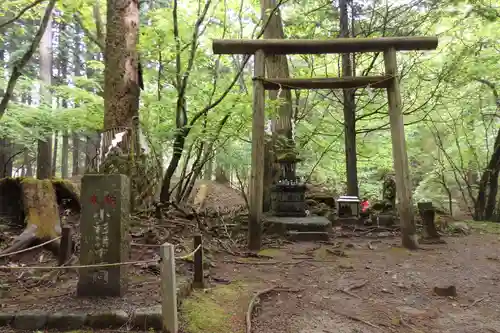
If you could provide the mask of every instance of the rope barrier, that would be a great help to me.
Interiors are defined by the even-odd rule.
[[[31,269],[40,270],[59,270],[73,269],[92,268],[96,268],[113,267],[125,265],[145,264],[155,262],[159,262],[161,259],[150,259],[152,260],[138,261],[125,262],[113,263],[107,263],[86,265],[66,266],[0,266],[0,269],[21,270],[27,270]],[[183,256],[175,257],[175,259],[179,260],[186,259],[194,255],[201,247],[201,243],[198,247],[191,252]]]
[[[2,258],[18,254],[25,252],[30,251],[34,249],[42,247],[55,241],[61,239],[61,236],[55,238],[45,242],[38,245],[21,250],[0,255],[0,258]]]
[[[147,263],[156,262],[160,259],[151,259],[153,260],[127,262],[111,263],[94,264],[88,265],[64,266],[0,266],[0,269],[5,269],[20,270],[25,269],[46,270],[54,270],[63,269],[61,270],[70,269],[93,268],[115,267],[124,265],[143,264]]]
[[[201,248],[201,243],[200,245],[190,253],[183,256],[177,257],[174,258],[178,260],[186,259],[192,256]]]

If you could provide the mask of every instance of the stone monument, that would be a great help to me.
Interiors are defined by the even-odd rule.
[[[80,223],[81,246],[80,251],[80,265],[93,265],[97,264],[126,262],[129,258],[129,248],[128,229],[130,210],[130,182],[127,176],[119,174],[87,174],[82,178],[81,195],[82,209]],[[123,296],[127,289],[128,282],[126,265],[105,267],[85,268],[79,269],[79,279],[77,287],[77,296]]]

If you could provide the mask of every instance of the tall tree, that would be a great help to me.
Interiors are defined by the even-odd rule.
[[[347,194],[351,196],[359,196],[358,186],[357,171],[356,135],[356,118],[355,89],[343,89],[343,104],[344,126],[345,152],[347,184]],[[339,0],[340,26],[339,38],[350,38],[349,23],[348,4],[349,0]],[[342,76],[354,76],[353,62],[349,53],[345,53],[341,55],[342,71]],[[352,3],[350,8],[353,8]]]
[[[4,114],[10,100],[13,96],[15,87],[19,78],[21,77],[23,68],[29,61],[33,55],[41,40],[45,32],[51,17],[55,4],[56,0],[50,0],[45,10],[44,15],[42,18],[40,26],[33,39],[33,40],[28,49],[14,65],[5,91],[0,102],[0,119]],[[14,21],[9,20],[3,24],[2,22],[2,27],[13,22]]]
[[[75,24],[74,28],[73,49],[73,56],[74,76],[78,77],[82,75],[82,51],[81,30],[79,24]],[[80,137],[78,131],[73,131],[71,141],[72,139],[72,176],[76,176],[80,174],[81,169],[80,164],[81,147],[80,142]]]
[[[106,42],[105,53],[104,59],[105,65],[104,99],[105,103],[104,120],[104,129],[105,131],[115,127],[132,127],[133,123],[133,118],[138,115],[140,87],[139,85],[138,56],[137,48],[139,27],[139,5],[138,0],[107,0]]]
[[[40,42],[40,77],[42,82],[41,89],[41,94],[43,103],[50,108],[52,107],[52,98],[50,90],[50,86],[52,81],[52,16],[50,16],[47,23],[47,26]],[[48,133],[44,139],[38,139],[37,166],[37,179],[46,179],[51,177],[52,173],[51,163],[52,137],[49,130]]]
[[[68,27],[66,23],[62,22],[60,25],[59,30],[59,84],[63,85],[67,84],[68,67],[69,59]],[[64,130],[62,134],[61,161],[61,178],[68,178],[69,172],[69,137],[68,130]],[[62,97],[61,102],[61,108],[68,108],[68,100],[64,97]]]
[[[12,161],[11,157],[12,151],[12,146],[9,138],[2,137],[0,140],[0,178],[10,177],[12,172]],[[0,52],[0,66],[2,66],[1,72],[2,74],[5,67],[5,58],[6,52],[3,48]],[[0,95],[4,96],[4,91],[0,87]]]
[[[500,171],[500,130],[499,128],[493,146],[493,152],[487,165],[482,174],[479,184],[475,207],[474,208],[474,218],[477,220],[491,220],[494,216],[497,203],[497,199]],[[500,115],[500,95],[494,83],[484,79],[478,79],[479,82],[487,86],[491,91],[493,95],[496,108],[496,114]],[[498,221],[500,217],[496,217]]]
[[[271,141],[266,143],[267,146],[265,160],[266,165],[264,177],[263,202],[263,211],[269,211],[271,203],[271,186],[276,179],[274,179],[275,175],[279,173],[279,166],[274,161],[279,150],[285,150],[294,149],[294,145],[292,133],[292,123],[293,111],[291,89],[285,89],[281,91],[269,91],[268,96],[271,101],[277,101],[282,98],[279,102],[278,111],[271,121],[272,138]],[[264,25],[264,38],[269,39],[285,39],[282,16],[276,0],[261,0],[261,9],[262,21]],[[288,78],[290,74],[286,55],[270,55],[266,57],[266,67],[267,77],[271,78]]]
[[[283,97],[276,116],[272,120],[272,129],[274,134],[285,138],[292,141],[292,118],[293,114],[291,89],[285,89],[281,92],[282,96],[278,96],[278,91],[269,91],[269,99],[274,100]],[[265,25],[264,30],[264,38],[269,39],[284,39],[285,37],[281,13],[276,0],[261,0],[261,9],[262,19]],[[266,57],[266,63],[267,77],[271,78],[287,78],[290,76],[287,58],[285,55],[272,55]]]

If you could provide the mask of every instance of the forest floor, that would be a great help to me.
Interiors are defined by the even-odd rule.
[[[472,234],[465,236],[444,237],[446,244],[426,245],[424,250],[408,251],[400,247],[400,238],[390,232],[380,233],[371,238],[363,231],[340,238],[338,232],[332,234],[332,241],[327,243],[300,242],[290,243],[266,238],[266,246],[255,259],[233,249],[238,255],[232,255],[224,251],[213,251],[207,289],[195,291],[180,307],[183,333],[245,333],[248,308],[253,297],[260,291],[275,288],[261,297],[251,319],[252,333],[347,333],[362,332],[483,333],[500,332],[500,322],[497,317],[500,310],[500,295],[497,290],[500,279],[500,229],[497,225],[473,223]],[[76,277],[72,274],[51,286],[47,279],[28,279],[40,285],[23,285],[24,276],[16,275],[16,282],[3,280],[16,289],[15,297],[1,300],[4,308],[21,309],[60,306],[73,309],[97,306],[73,299]],[[159,301],[157,288],[149,288],[158,282],[158,276],[145,267],[134,267],[131,287],[127,296],[112,303],[102,302],[104,307],[144,306]],[[446,287],[452,285],[456,287],[458,297],[440,297],[433,292],[434,287]],[[154,256],[154,250],[134,250],[134,260],[143,255]],[[32,254],[31,260],[44,264],[45,251]],[[22,262],[31,261],[25,257]]]
[[[349,232],[333,229],[330,243],[310,242],[290,243],[280,239],[265,237],[263,250],[255,257],[249,256],[244,249],[245,233],[228,237],[228,232],[213,232],[203,241],[210,267],[207,288],[195,291],[183,303],[180,309],[182,333],[246,333],[250,305],[260,291],[269,291],[257,299],[256,311],[250,312],[252,333],[349,333],[360,332],[465,333],[500,332],[500,295],[497,291],[500,280],[500,228],[499,224],[469,223],[473,226],[471,235],[445,237],[446,244],[424,245],[424,250],[408,251],[400,247],[400,238],[397,233],[360,230]],[[75,310],[105,308],[130,309],[159,303],[159,276],[156,266],[138,264],[131,267],[130,290],[124,298],[104,300],[100,302],[85,302],[73,296],[77,279],[75,271],[56,276],[38,271],[0,272],[0,289],[0,310],[38,309],[53,310],[63,308]],[[139,261],[157,258],[158,248],[139,245],[145,243],[152,245],[167,241],[177,244],[178,253],[188,253],[192,247],[191,234],[196,231],[195,222],[177,217],[160,225],[153,219],[138,216],[134,222],[131,260]],[[7,264],[34,266],[54,265],[55,259],[48,251],[37,249],[9,259]],[[224,206],[224,198],[231,203],[237,194],[226,189],[227,196],[209,195],[207,206]],[[434,294],[434,287],[456,286],[457,297],[442,297]],[[191,263],[181,262],[178,266],[180,276],[191,275]],[[7,233],[2,233],[5,241],[9,238]],[[240,197],[239,206],[245,204]],[[11,332],[1,328],[0,332]]]
[[[500,295],[498,291],[500,277],[500,230],[485,223],[466,237],[445,237],[447,244],[427,245],[424,250],[410,252],[400,247],[399,237],[372,239],[357,237],[346,239],[335,239],[331,244],[309,243],[295,243],[260,251],[267,259],[239,259],[229,256],[216,260],[224,263],[211,270],[212,278],[229,283],[194,295],[197,304],[209,305],[216,310],[215,320],[211,322],[209,310],[204,312],[204,321],[199,321],[191,313],[191,305],[188,301],[184,307],[188,333],[237,333],[246,331],[246,319],[250,298],[259,291],[274,287],[279,288],[264,295],[252,320],[252,333],[305,333],[404,332],[447,333],[500,332],[500,322],[497,317],[500,310]],[[456,286],[458,297],[440,297],[434,293],[434,287]]]

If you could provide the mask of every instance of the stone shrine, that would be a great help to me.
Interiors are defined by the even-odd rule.
[[[290,153],[276,160],[280,165],[280,176],[277,182],[271,186],[271,211],[265,218],[266,232],[282,234],[291,240],[298,241],[309,241],[320,240],[327,241],[329,237],[328,232],[332,226],[330,222],[325,216],[309,216],[306,211],[305,193],[307,188],[301,178],[296,176],[296,164],[301,161],[295,154]]]

